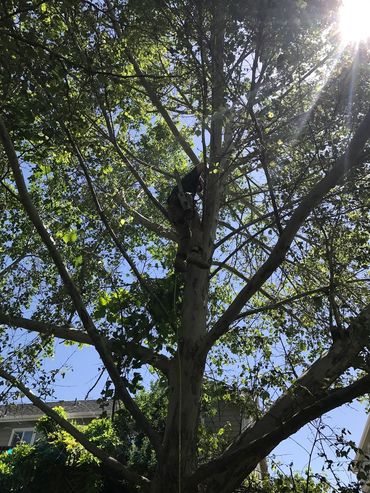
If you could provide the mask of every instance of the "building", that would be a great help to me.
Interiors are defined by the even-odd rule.
[[[35,426],[37,421],[43,414],[39,409],[32,404],[25,404],[11,404],[0,406],[0,451],[13,447],[21,441],[31,444],[33,444],[36,437]],[[226,436],[230,438],[242,432],[249,422],[245,415],[237,405],[229,402],[217,401],[211,414],[207,413],[203,413],[201,420],[204,425],[210,430],[216,432],[224,426],[226,430]],[[73,401],[56,401],[47,403],[48,407],[62,406],[66,412],[68,419],[80,424],[87,424],[93,419],[102,415],[102,409],[96,400],[75,400]],[[111,413],[112,406],[110,405],[106,410]]]
[[[363,493],[370,493],[370,415],[369,415],[366,422],[360,441],[356,455],[355,459],[354,459],[352,468],[355,474],[356,473],[362,489]]]
[[[22,404],[10,404],[0,406],[0,451],[8,450],[22,441],[30,444],[34,443],[36,436],[35,426],[37,421],[43,414],[39,409],[32,404]],[[74,421],[79,424],[87,424],[93,419],[98,417],[102,414],[102,410],[99,404],[96,400],[76,400],[72,401],[56,401],[47,403],[48,407],[62,406],[66,412],[68,419]]]

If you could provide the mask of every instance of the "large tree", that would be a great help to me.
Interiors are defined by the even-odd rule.
[[[366,46],[342,47],[337,23],[338,1],[266,0],[77,0],[44,1],[10,0],[0,4],[1,177],[0,262],[1,377],[9,396],[9,386],[20,390],[124,481],[143,491],[232,493],[275,446],[311,420],[370,391],[368,356],[370,308],[367,286],[369,249],[368,190],[370,119],[369,51]],[[92,443],[86,436],[42,403],[53,376],[42,371],[42,358],[51,352],[53,337],[94,346],[109,377],[108,394],[113,392],[149,441],[156,457],[156,470],[149,478]],[[230,393],[239,388],[253,419],[241,434],[213,457],[202,455],[198,447],[200,404],[211,373],[226,382],[225,369],[231,369],[236,382],[228,381]],[[169,220],[165,202],[178,176],[203,163],[204,188],[196,207],[200,220],[192,221],[192,244],[197,247],[202,262],[188,262],[186,273],[174,273],[173,265],[178,235]],[[165,427],[157,427],[133,398],[141,371],[147,364],[167,382]],[[21,346],[14,334],[25,330],[35,335]]]

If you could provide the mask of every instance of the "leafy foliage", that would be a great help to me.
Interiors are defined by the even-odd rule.
[[[20,389],[26,374],[29,387],[41,398],[46,398],[59,371],[45,372],[43,360],[54,352],[54,336],[95,347],[109,375],[104,396],[123,400],[127,410],[126,419],[141,426],[136,452],[120,457],[136,474],[135,488],[147,473],[156,493],[169,485],[175,488],[184,476],[191,487],[228,493],[259,460],[247,441],[260,440],[259,454],[267,454],[288,434],[330,408],[365,393],[369,366],[368,306],[369,302],[369,186],[368,103],[370,96],[369,46],[342,46],[337,27],[338,0],[267,0],[75,1],[43,2],[11,0],[0,7],[0,91],[1,109],[0,199],[0,337],[2,378]],[[195,206],[201,220],[192,224],[191,250],[202,257],[203,269],[189,259],[185,276],[172,272],[179,233],[168,217],[166,202],[179,174],[203,164],[204,189]],[[241,441],[229,444],[227,432],[205,438],[198,425],[199,413],[209,397],[208,380],[216,379],[223,383],[224,394],[250,413],[254,420],[243,432]],[[157,405],[159,417],[144,407],[137,409],[132,396],[141,398],[143,369],[147,364],[156,377],[168,379]],[[243,467],[228,462],[229,450],[245,462]],[[215,454],[230,465],[218,469]],[[16,336],[23,329],[40,335]]]
[[[99,469],[97,460],[83,448],[76,440],[46,416],[41,418],[37,424],[37,430],[40,434],[40,437],[33,446],[26,444],[21,444],[12,449],[11,453],[7,452],[1,454],[1,470],[0,479],[1,491],[8,492],[44,492],[52,490],[57,492],[74,491],[80,491],[86,493],[97,493],[103,491],[104,477]],[[101,446],[109,445],[112,449],[117,442],[109,420],[94,420],[87,426],[82,428],[92,440]],[[61,415],[65,414],[63,407],[53,408]]]

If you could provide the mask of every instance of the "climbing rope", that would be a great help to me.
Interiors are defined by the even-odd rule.
[[[182,369],[180,351],[180,340],[179,327],[177,323],[177,305],[176,301],[177,289],[177,276],[175,273],[174,294],[174,312],[176,329],[177,349],[178,366],[179,378],[179,410],[178,433],[178,488],[179,493],[183,492],[182,491],[182,473],[181,469],[182,463]]]

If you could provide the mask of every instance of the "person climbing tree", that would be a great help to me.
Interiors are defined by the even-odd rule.
[[[167,205],[169,217],[178,234],[178,246],[174,266],[176,271],[181,272],[185,272],[187,267],[187,262],[191,262],[202,268],[209,268],[207,264],[199,258],[200,246],[191,244],[192,232],[195,223],[200,224],[200,220],[195,205],[195,195],[202,190],[202,181],[203,163],[200,163],[184,176],[173,189],[167,199]],[[191,249],[192,255],[188,255]]]

